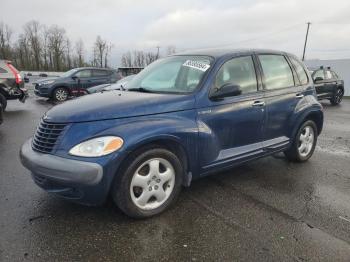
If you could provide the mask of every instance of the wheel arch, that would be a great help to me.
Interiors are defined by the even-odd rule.
[[[55,90],[59,88],[65,88],[68,92],[69,96],[71,93],[71,91],[69,87],[63,84],[58,84],[60,85],[56,85],[51,88],[50,87],[50,91],[49,96],[52,97],[54,93]]]
[[[300,127],[305,121],[310,120],[311,120],[316,124],[317,130],[318,135],[320,135],[322,131],[323,127],[323,118],[324,120],[323,112],[322,110],[318,110],[314,109],[315,110],[310,110],[301,115],[296,122],[295,128],[294,128],[292,137],[294,138]]]
[[[129,158],[136,152],[143,152],[143,151],[158,147],[166,149],[173,153],[180,159],[181,163],[183,163],[184,167],[183,182],[183,186],[189,186],[191,182],[192,178],[192,171],[189,164],[190,162],[188,153],[185,147],[179,140],[179,139],[173,136],[159,136],[157,137],[153,137],[146,140],[143,140],[129,148],[120,161],[125,164]],[[115,180],[118,176],[118,174],[125,166],[121,164],[117,169],[115,173]]]

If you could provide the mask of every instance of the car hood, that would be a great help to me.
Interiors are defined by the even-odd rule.
[[[47,81],[53,80],[57,80],[59,78],[57,77],[46,77],[42,79],[40,79],[35,81],[35,83],[39,84]]]
[[[97,93],[75,99],[56,106],[47,112],[44,117],[45,122],[60,123],[81,122],[103,120],[121,118],[140,116],[187,110],[194,108],[195,100],[193,95],[160,94],[123,91],[113,91],[109,92]]]

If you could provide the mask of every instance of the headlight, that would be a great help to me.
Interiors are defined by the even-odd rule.
[[[88,140],[77,145],[72,148],[69,152],[70,154],[75,156],[90,157],[97,157],[107,155],[111,153],[116,151],[122,147],[123,143],[123,139],[119,137],[113,136],[104,136],[106,137],[93,138],[95,139]]]
[[[43,82],[42,81],[41,85],[47,85],[51,84],[55,82],[55,80],[48,80]]]

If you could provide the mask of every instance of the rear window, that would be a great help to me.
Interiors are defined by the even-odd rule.
[[[0,73],[7,73],[8,71],[1,67],[0,68]]]
[[[333,75],[334,78],[337,79],[340,77],[333,71],[331,71]]]

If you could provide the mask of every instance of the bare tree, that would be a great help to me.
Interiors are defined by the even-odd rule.
[[[54,25],[50,27],[49,32],[49,49],[50,59],[52,63],[52,68],[57,71],[59,71],[63,69],[63,67],[62,63],[64,59],[64,53],[66,46],[65,47],[66,42],[65,29],[63,28],[58,27],[57,25]]]
[[[43,64],[43,68],[44,70],[48,70],[49,68],[49,33],[49,29],[45,26],[43,26],[42,31],[42,38],[41,36],[42,42],[42,50]]]
[[[132,55],[130,51],[127,52],[122,55],[121,63],[123,67],[132,67]]]
[[[97,36],[94,46],[93,53],[94,51],[94,64],[97,66],[103,67],[103,65],[105,54],[107,47],[107,42],[104,40],[99,36]]]
[[[106,48],[104,60],[104,67],[108,68],[106,67],[108,67],[108,63],[109,57],[111,53],[112,47],[113,49],[113,45],[114,44],[110,43],[106,45]]]
[[[29,22],[24,25],[24,33],[28,41],[29,45],[31,49],[31,53],[33,57],[34,65],[34,69],[38,71],[41,67],[41,54],[42,50],[41,43],[41,34],[40,29],[41,27],[38,21],[32,21]]]
[[[147,52],[145,56],[145,65],[149,65],[150,64],[156,60],[157,60],[159,55],[157,53]]]
[[[12,58],[11,47],[11,43],[12,31],[10,27],[8,25],[1,22],[0,25],[0,58],[5,59],[10,59]]]
[[[67,69],[71,69],[72,68],[72,64],[71,49],[71,43],[69,39],[67,37],[66,42],[66,63]]]
[[[75,48],[77,60],[76,66],[81,67],[83,67],[85,63],[84,60],[84,44],[82,40],[81,39],[77,41],[75,45]]]
[[[136,67],[144,67],[145,63],[145,55],[143,51],[134,51],[133,54],[133,66]]]

